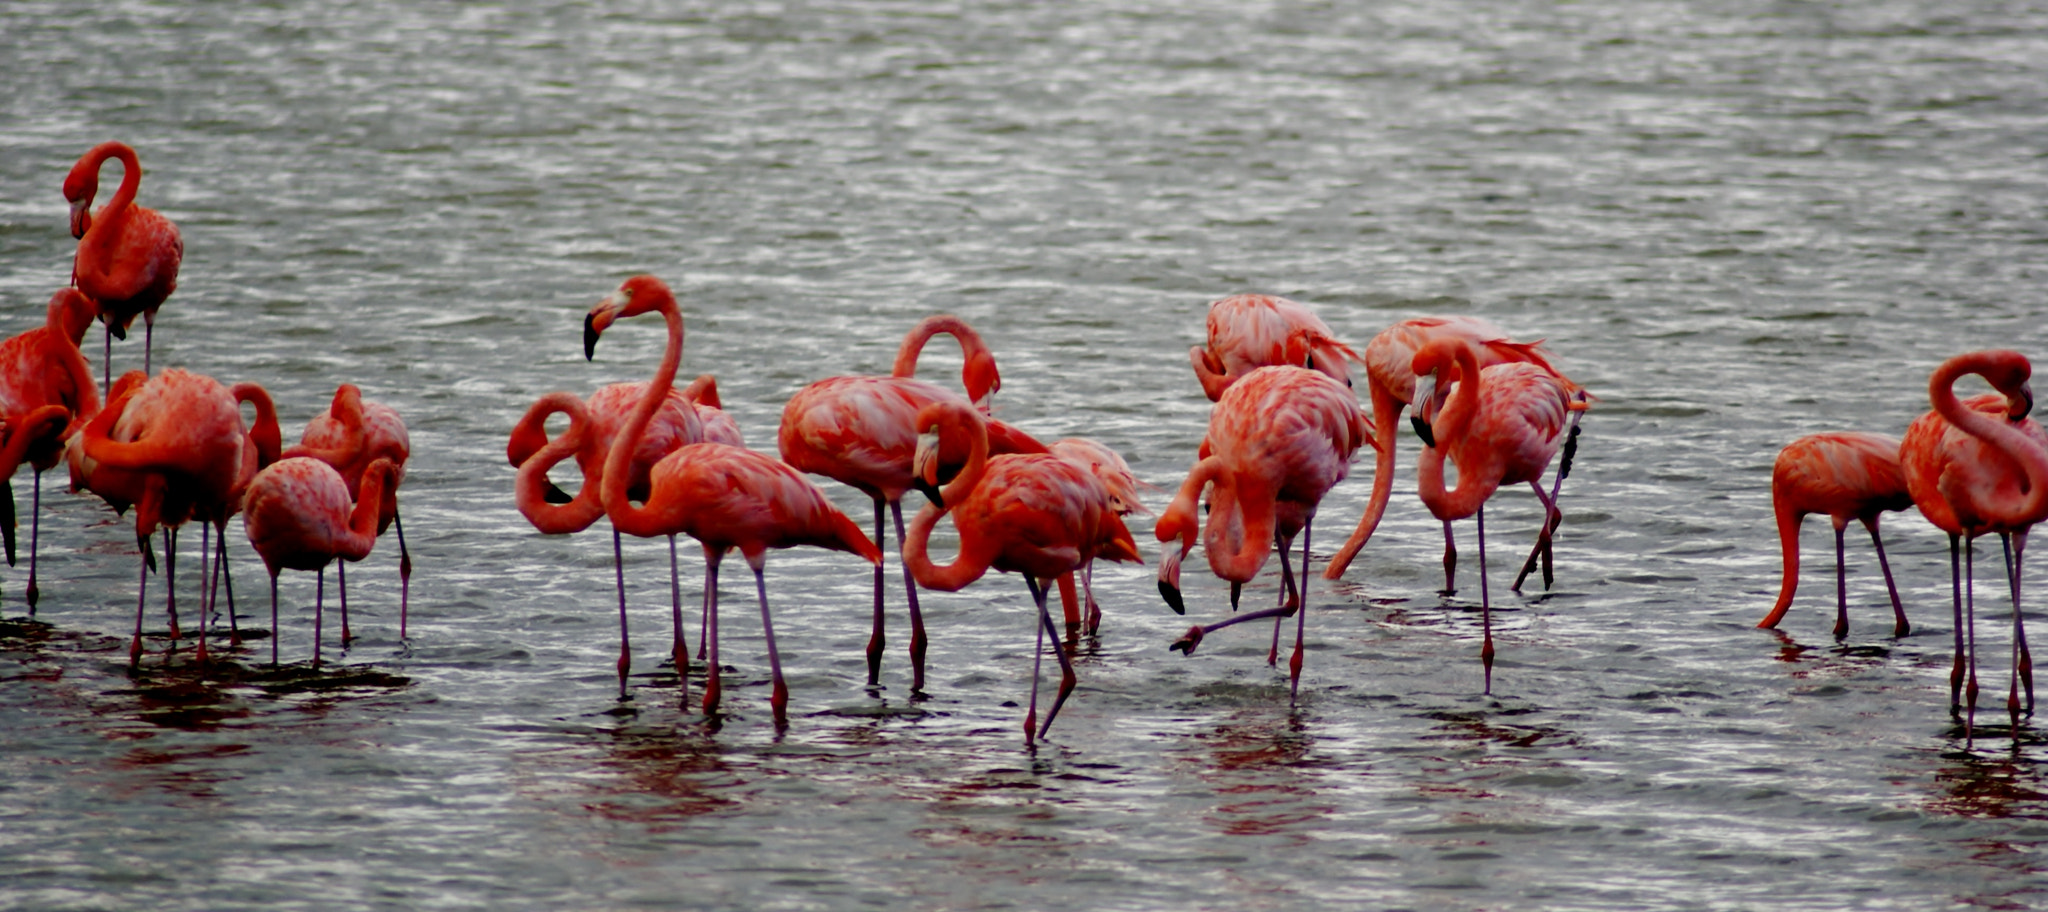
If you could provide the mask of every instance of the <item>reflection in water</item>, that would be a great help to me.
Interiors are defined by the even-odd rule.
[[[1334,806],[1318,799],[1323,762],[1311,756],[1315,741],[1295,712],[1277,718],[1262,710],[1240,710],[1212,731],[1191,736],[1199,749],[1185,752],[1180,758],[1224,800],[1202,818],[1222,834],[1243,836],[1288,835],[1292,840],[1307,841],[1317,821],[1335,812]]]
[[[601,775],[581,777],[585,794],[579,804],[588,811],[606,819],[640,824],[661,833],[688,819],[738,805],[733,795],[743,794],[746,783],[726,760],[727,749],[711,738],[682,730],[624,727],[592,733],[603,752],[596,762]]]
[[[2042,760],[2027,755],[2027,748],[2041,749],[2042,741],[2023,737],[2009,752],[1994,754],[1955,750],[1942,755],[1945,763],[1933,773],[1941,792],[1924,804],[1927,811],[1941,815],[1971,818],[2048,820],[2048,783],[2043,780]],[[1953,897],[1960,906],[1989,909],[2037,909],[2048,892],[2048,863],[2041,860],[2038,842],[1985,837],[1962,841],[1970,850],[1969,864],[1996,869],[2009,876],[1989,880],[1973,870],[1971,879],[2008,887],[2002,890],[1975,892]]]

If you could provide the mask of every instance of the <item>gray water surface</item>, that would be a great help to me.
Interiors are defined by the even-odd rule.
[[[1914,514],[1893,517],[1887,542],[1916,630],[1895,641],[1871,552],[1851,534],[1852,635],[1835,644],[1825,523],[1808,522],[1806,584],[1781,634],[1754,629],[1778,588],[1768,465],[1784,442],[1818,429],[1904,430],[1942,358],[1992,345],[2048,354],[2042,303],[2048,8],[1998,3],[973,3],[465,4],[351,1],[338,4],[0,4],[0,332],[36,326],[72,255],[59,183],[85,148],[118,137],[141,152],[142,200],[180,223],[187,248],[179,289],[158,318],[154,362],[268,386],[292,436],[344,380],[406,415],[414,453],[401,499],[415,564],[409,644],[398,639],[396,553],[388,539],[349,575],[355,644],[312,674],[311,575],[287,574],[279,673],[263,640],[204,676],[156,635],[139,673],[125,666],[139,558],[128,519],[46,477],[40,607],[27,622],[23,566],[0,573],[0,907],[12,909],[1256,909],[2020,909],[2048,902],[2048,745],[2003,726],[2010,611],[1996,587],[1979,587],[1986,701],[1971,743],[1946,711],[1951,622],[1946,538]],[[1293,704],[1258,624],[1218,633],[1190,658],[1165,648],[1188,625],[1157,597],[1149,521],[1133,522],[1150,563],[1098,571],[1104,630],[1075,644],[1081,684],[1045,743],[1026,751],[1018,726],[1030,679],[1032,603],[1014,575],[923,599],[932,632],[929,698],[910,700],[899,577],[891,576],[892,641],[880,691],[864,688],[870,576],[856,558],[808,549],[771,554],[767,581],[794,704],[786,733],[768,717],[766,656],[743,563],[725,567],[727,715],[714,727],[678,699],[668,648],[667,544],[626,542],[635,659],[629,700],[615,694],[616,617],[607,532],[541,537],[513,510],[505,433],[534,397],[650,375],[663,340],[654,320],[624,322],[584,361],[582,312],[637,271],[676,287],[690,328],[684,373],[713,372],[751,445],[771,452],[782,402],[817,378],[887,371],[900,335],[926,313],[954,311],[983,330],[1004,370],[997,414],[1045,439],[1086,434],[1118,448],[1145,480],[1170,492],[1191,462],[1209,409],[1185,361],[1210,299],[1251,290],[1306,300],[1349,342],[1421,313],[1475,313],[1548,346],[1597,400],[1566,492],[1555,588],[1505,591],[1539,516],[1527,491],[1503,492],[1487,513],[1498,663],[1492,697],[1481,695],[1476,541],[1461,524],[1461,591],[1439,597],[1441,531],[1415,499],[1410,435],[1387,522],[1341,583],[1313,580],[1306,676]],[[1372,474],[1366,458],[1324,503],[1314,542],[1324,556],[1362,511]],[[233,524],[240,622],[267,627],[266,580]],[[1228,594],[1196,554],[1184,579],[1196,619],[1223,617]],[[826,493],[865,526],[868,501],[823,478]],[[180,564],[181,603],[197,598],[194,548]],[[924,372],[947,381],[959,358],[939,345]],[[702,565],[686,541],[684,590],[693,607]],[[150,630],[164,632],[162,581],[152,578]],[[116,370],[141,366],[135,339],[115,345]],[[1245,599],[1273,599],[1272,570]],[[13,479],[25,521],[31,476]]]

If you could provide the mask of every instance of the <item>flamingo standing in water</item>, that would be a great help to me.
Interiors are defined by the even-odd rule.
[[[139,313],[145,321],[145,370],[148,374],[155,312],[175,289],[183,249],[180,235],[174,223],[155,211],[134,204],[142,171],[135,150],[121,142],[105,142],[94,147],[78,160],[63,182],[63,194],[71,206],[70,231],[79,241],[74,261],[73,283],[97,304],[97,314],[106,325],[106,382],[111,386],[111,340],[126,337],[127,329]],[[97,191],[100,170],[109,158],[120,161],[124,176],[112,200],[95,212],[90,208]]]
[[[52,295],[46,311],[45,324],[0,342],[0,512],[0,528],[9,565],[16,560],[16,536],[11,478],[21,463],[28,462],[34,469],[29,577],[26,589],[26,600],[32,617],[38,604],[37,556],[39,537],[41,475],[61,459],[63,441],[100,410],[100,391],[91,385],[90,370],[79,344],[97,309],[91,300],[74,288],[64,288]]]
[[[1320,372],[1293,366],[1272,366],[1255,369],[1224,392],[1212,412],[1204,444],[1207,454],[1198,460],[1154,528],[1159,541],[1180,543],[1162,556],[1159,577],[1160,592],[1177,613],[1186,613],[1179,586],[1180,565],[1196,543],[1199,505],[1204,489],[1211,489],[1208,519],[1201,532],[1212,572],[1230,582],[1233,611],[1244,584],[1255,578],[1274,546],[1281,552],[1282,581],[1279,607],[1238,615],[1220,623],[1191,628],[1172,648],[1191,654],[1206,635],[1229,625],[1271,616],[1277,620],[1268,664],[1276,664],[1280,620],[1292,614],[1297,617],[1297,637],[1290,663],[1290,692],[1297,692],[1304,655],[1306,588],[1312,520],[1322,496],[1347,476],[1349,463],[1359,446],[1370,442],[1365,421],[1349,388]],[[1301,585],[1297,591],[1287,553],[1296,534],[1303,538]]]
[[[240,383],[233,390],[208,377],[172,368],[151,379],[130,371],[115,388],[105,408],[80,431],[71,456],[74,484],[89,488],[120,509],[135,506],[137,542],[143,554],[139,585],[136,631],[130,647],[131,664],[139,663],[147,578],[154,561],[149,537],[160,527],[166,530],[166,579],[171,588],[171,637],[178,637],[175,603],[175,529],[191,518],[201,519],[204,532],[221,525],[239,507],[244,491],[261,466],[276,458],[278,442],[274,408],[260,386]],[[257,429],[245,428],[239,408],[244,401],[257,405]],[[198,654],[203,663],[206,655],[206,628],[211,605],[202,609]]]
[[[508,442],[508,459],[518,470],[514,498],[521,513],[543,534],[571,534],[586,529],[605,513],[600,493],[606,458],[648,385],[641,383],[616,383],[600,388],[586,403],[565,392],[549,393],[533,404],[514,427]],[[703,412],[671,389],[636,441],[630,465],[629,496],[644,500],[649,490],[651,470],[663,457],[685,445],[706,440]],[[613,528],[615,576],[619,600],[620,652],[617,664],[621,697],[626,694],[631,661],[620,530]],[[672,536],[670,542],[673,637],[671,655],[680,679],[688,670],[688,658],[681,626],[679,563]],[[573,455],[584,479],[574,498],[549,482],[547,473],[555,464]],[[572,428],[550,442],[545,425],[550,416],[569,413]],[[575,418],[584,416],[580,429]]]
[[[1337,340],[1331,328],[1306,306],[1286,298],[1259,294],[1238,294],[1211,302],[1206,317],[1207,345],[1190,348],[1190,361],[1206,396],[1214,403],[1232,383],[1258,367],[1278,365],[1309,367],[1324,372],[1348,388],[1352,385],[1346,360],[1361,361],[1357,352]]]
[[[1583,400],[1579,388],[1550,365],[1541,342],[1521,343],[1510,341],[1502,329],[1481,318],[1465,316],[1417,317],[1386,328],[1368,343],[1364,356],[1370,402],[1373,414],[1376,453],[1373,486],[1368,506],[1351,535],[1329,561],[1323,574],[1326,579],[1339,579],[1376,529],[1390,499],[1394,473],[1398,421],[1403,409],[1414,402],[1417,376],[1412,367],[1414,355],[1435,339],[1460,339],[1472,345],[1481,369],[1495,364],[1525,362],[1539,366],[1561,380]],[[1546,588],[1551,580],[1548,543],[1561,514],[1547,516],[1537,547],[1511,588],[1517,590],[1541,554]],[[1565,458],[1553,486],[1552,501],[1568,470],[1576,445],[1579,409],[1574,410]],[[1455,547],[1447,521],[1445,526],[1445,595],[1454,592]]]
[[[1137,498],[1138,489],[1143,486],[1120,455],[1104,444],[1087,438],[1063,438],[1049,445],[1048,452],[1087,468],[1105,486],[1111,508],[1120,518],[1138,512],[1149,514]],[[1092,593],[1092,559],[1076,573],[1062,575],[1058,580],[1066,625],[1071,633],[1077,626],[1089,635],[1099,632],[1102,612]],[[1075,577],[1079,577],[1081,593],[1076,594]]]
[[[1837,560],[1838,615],[1833,634],[1839,641],[1848,632],[1844,530],[1850,519],[1861,521],[1872,538],[1895,613],[1895,637],[1905,637],[1911,629],[1900,601],[1879,532],[1879,521],[1883,512],[1904,510],[1914,505],[1899,463],[1901,439],[1887,435],[1857,432],[1836,432],[1803,436],[1785,447],[1774,461],[1772,481],[1773,505],[1783,553],[1783,584],[1775,606],[1757,627],[1774,629],[1787,612],[1799,584],[1799,528],[1807,513],[1828,514],[1833,525]]]
[[[592,357],[599,337],[617,320],[658,311],[667,323],[668,341],[663,360],[607,455],[600,484],[604,509],[616,529],[639,536],[689,534],[702,544],[706,559],[705,597],[709,647],[704,708],[707,715],[717,711],[721,694],[717,626],[717,573],[724,554],[737,547],[754,573],[772,677],[771,706],[777,725],[785,724],[788,695],[779,660],[765,590],[764,566],[766,549],[810,545],[851,552],[879,566],[881,551],[802,474],[783,462],[744,448],[721,443],[691,443],[662,458],[650,471],[650,487],[641,507],[631,504],[628,471],[637,445],[670,392],[683,355],[684,324],[672,292],[659,278],[645,275],[632,277],[588,312],[584,337],[586,357]]]
[[[1491,633],[1483,515],[1483,505],[1501,485],[1527,482],[1546,510],[1546,527],[1555,508],[1553,497],[1545,493],[1539,481],[1561,445],[1570,413],[1584,405],[1569,383],[1544,366],[1526,362],[1510,362],[1481,368],[1477,345],[1460,338],[1434,338],[1411,361],[1418,380],[1416,400],[1425,403],[1412,420],[1425,445],[1417,470],[1420,499],[1447,528],[1450,522],[1470,516],[1476,518],[1482,604],[1484,692],[1489,694],[1494,651]],[[1445,489],[1444,466],[1447,457],[1457,466],[1458,488]],[[1439,411],[1433,406],[1435,388],[1457,385]]]
[[[2007,706],[2015,727],[2022,712],[2020,689],[2025,684],[2027,713],[2033,709],[2031,664],[2020,613],[2021,569],[2027,535],[2032,525],[2048,517],[2048,434],[2027,417],[2033,403],[2030,361],[2014,350],[1986,350],[1955,356],[1939,365],[1928,381],[1932,410],[1912,422],[1904,436],[1899,457],[1913,502],[1930,522],[1949,534],[1955,614],[1955,656],[1951,674],[1951,709],[1955,712],[1967,677],[1966,733],[1972,728],[1978,687],[1974,661],[1973,542],[1978,535],[1998,534],[2006,547],[2014,623],[2013,673]],[[1953,389],[1956,380],[1973,373],[1989,381],[1995,392],[1958,401]]]
[[[847,376],[825,379],[806,386],[785,404],[777,441],[782,458],[799,470],[829,477],[858,489],[873,500],[875,542],[885,541],[884,507],[893,513],[900,555],[905,528],[899,500],[914,486],[912,463],[917,443],[916,416],[923,407],[942,400],[960,400],[956,394],[913,378],[919,353],[932,335],[950,334],[959,341],[964,355],[963,380],[968,399],[983,409],[1001,382],[992,354],[977,332],[957,317],[939,314],[921,321],[903,340],[890,377]],[[912,574],[906,565],[904,575],[912,631],[909,651],[913,668],[912,693],[923,691],[927,641]],[[885,643],[883,605],[884,569],[877,564],[874,580],[873,629],[867,648],[870,686],[877,686]],[[1028,435],[991,418],[987,433],[992,453],[1044,453],[1046,448]],[[965,462],[969,446],[965,429],[947,430],[939,454],[941,472],[949,473]]]
[[[1052,454],[989,454],[986,417],[963,401],[942,398],[920,409],[914,426],[920,437],[914,456],[916,478],[933,500],[913,517],[903,541],[903,561],[919,586],[956,592],[982,577],[990,569],[1023,574],[1038,611],[1038,646],[1035,651],[1032,695],[1023,726],[1027,743],[1044,736],[1077,680],[1047,609],[1047,591],[1052,581],[1084,567],[1095,558],[1142,563],[1134,542],[1112,503],[1110,492],[1087,465]],[[1061,686],[1042,726],[1036,724],[1037,678],[1047,636],[1062,668]],[[938,565],[928,556],[929,539],[940,517],[951,514],[959,539],[959,553],[950,564]],[[966,463],[942,490],[937,488],[943,442],[949,431],[965,435],[969,446]]]
[[[246,536],[265,562],[271,581],[273,665],[277,662],[278,577],[284,569],[317,571],[313,665],[317,668],[321,661],[322,619],[324,611],[324,567],[336,559],[361,560],[371,552],[378,534],[377,525],[385,493],[397,484],[398,466],[388,458],[379,457],[365,466],[358,496],[353,496],[343,475],[325,460],[304,456],[286,457],[258,472],[247,487],[243,511]]]
[[[379,504],[377,536],[394,527],[400,551],[401,603],[401,640],[406,638],[412,563],[405,542],[396,493],[403,480],[410,449],[406,423],[396,411],[385,404],[363,399],[359,388],[352,384],[341,384],[328,408],[308,422],[298,446],[284,452],[284,457],[307,456],[321,459],[336,469],[347,484],[351,500],[359,495],[364,473],[376,459],[388,459],[394,466],[393,476],[383,490]],[[345,646],[352,638],[349,623],[345,569],[347,559],[336,565],[342,617],[342,642]]]

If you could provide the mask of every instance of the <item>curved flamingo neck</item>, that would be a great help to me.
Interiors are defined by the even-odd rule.
[[[317,458],[339,469],[354,462],[367,446],[367,437],[363,405],[359,388],[351,384],[342,384],[337,390],[326,413],[342,428],[342,440],[337,446],[321,447],[305,443],[304,438],[316,437],[311,426],[299,445],[293,446],[287,455]],[[259,422],[263,407],[259,404]]]
[[[1463,518],[1477,512],[1498,486],[1487,482],[1486,473],[1459,462],[1460,476],[1457,489],[1445,489],[1444,464],[1448,454],[1470,429],[1478,414],[1483,380],[1477,357],[1471,345],[1460,341],[1431,348],[1448,349],[1458,372],[1456,388],[1430,428],[1438,443],[1423,450],[1417,465],[1418,495],[1439,519]]]
[[[902,541],[902,561],[919,585],[943,591],[956,591],[976,581],[988,571],[992,558],[975,546],[979,543],[962,538],[959,552],[951,563],[940,565],[931,560],[928,550],[930,536],[938,521],[946,512],[935,505],[927,504],[914,516]]]
[[[1241,470],[1220,473],[1211,499],[1210,514],[1204,537],[1211,569],[1221,578],[1247,583],[1256,576],[1270,553],[1275,523],[1275,493],[1266,481]]]
[[[593,453],[589,414],[584,403],[572,394],[558,392],[545,395],[531,407],[521,422],[522,429],[531,425],[545,442],[520,463],[515,482],[515,504],[522,514],[542,533],[565,534],[584,530],[606,512],[600,498],[603,456]],[[548,470],[570,456],[577,457],[584,474],[584,482],[575,497],[565,504],[548,503]],[[554,414],[568,414],[570,421],[568,429],[552,440],[546,440],[545,421]]]
[[[680,313],[672,297],[663,294],[654,306],[662,315],[667,325],[668,339],[662,362],[627,421],[616,436],[604,464],[603,476],[599,484],[604,510],[618,530],[643,537],[651,537],[669,534],[656,513],[644,507],[634,508],[626,494],[631,475],[630,460],[653,416],[670,394],[682,359],[684,328]]]
[[[899,378],[914,378],[921,350],[933,336],[941,334],[951,335],[959,342],[963,356],[962,379],[969,399],[978,405],[999,388],[999,380],[992,353],[978,332],[957,316],[941,314],[928,317],[911,330],[900,345],[891,374]]]
[[[132,210],[132,205],[139,189],[141,170],[138,157],[131,147],[119,142],[107,142],[94,147],[82,162],[87,172],[82,200],[77,203],[88,207],[97,190],[99,172],[109,158],[118,159],[123,167],[123,178],[113,197],[98,211],[87,214],[79,235],[82,240],[96,227],[103,229],[94,240],[96,247],[110,247],[120,225]]]
[[[953,478],[940,492],[944,504],[953,505],[963,502],[986,476],[989,451],[988,422],[973,410],[942,403],[928,408],[944,408],[940,421],[947,424],[964,425],[969,449],[967,461]]]
[[[379,458],[365,471],[360,495],[353,506],[347,520],[347,533],[343,549],[338,551],[338,556],[348,560],[361,560],[372,551],[378,531],[379,515],[385,492],[395,486],[397,466],[388,459]]]
[[[1958,429],[1981,440],[2013,461],[2026,477],[2026,492],[2018,502],[2010,505],[1998,503],[1979,503],[1971,505],[1978,517],[1992,525],[2025,526],[2040,521],[2048,512],[2048,453],[2035,441],[2009,424],[1967,407],[1956,396],[1952,387],[1963,375],[1974,373],[1992,382],[1993,386],[2009,396],[2025,382],[2025,373],[2018,374],[2017,379],[1994,377],[1997,353],[1979,352],[1950,359],[1936,369],[1929,381],[1930,401],[1935,411]],[[2015,353],[2011,357],[2024,364],[2024,359]]]
[[[231,387],[229,392],[238,403],[253,404],[255,417],[248,430],[248,437],[255,446],[259,469],[271,465],[281,458],[282,436],[274,402],[265,388],[253,382],[241,382]]]

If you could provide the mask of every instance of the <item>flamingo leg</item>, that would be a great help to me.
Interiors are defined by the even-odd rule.
[[[271,632],[270,641],[272,648],[272,660],[271,665],[274,669],[279,665],[278,624],[278,576],[274,571],[271,575]]]
[[[202,588],[199,613],[200,622],[197,641],[196,660],[203,668],[209,661],[207,638],[212,607],[209,592]],[[201,578],[202,586],[210,580],[207,570],[211,552],[211,524],[202,520]]]
[[[412,563],[403,532],[402,519],[394,507],[393,524],[401,551],[400,565],[401,583],[401,642],[408,638],[409,592],[409,584],[412,571]]]
[[[1838,642],[1845,639],[1849,630],[1846,595],[1846,570],[1844,538],[1846,523],[1838,518],[1833,522],[1836,554],[1838,614],[1833,633]]]
[[[1488,592],[1488,585],[1484,534],[1483,505],[1475,514],[1479,559],[1480,584],[1482,599],[1482,619],[1483,641],[1481,655],[1484,672],[1484,694],[1490,695],[1491,677],[1495,653],[1490,624],[1490,600]]]
[[[4,543],[4,551],[8,566],[16,566],[17,540],[16,524],[17,520],[11,478],[0,479],[0,543]]]
[[[231,636],[230,641],[231,648],[239,648],[242,644],[235,607],[228,557],[226,533],[226,519],[219,521],[217,532],[217,555],[216,559],[219,569],[219,578],[227,603],[226,615],[230,623]]]
[[[1450,521],[1443,521],[1445,545],[1443,560],[1446,581],[1444,588],[1440,591],[1440,595],[1449,596],[1456,594],[1454,578],[1457,561],[1457,552]]]
[[[1276,532],[1275,538],[1282,571],[1282,585],[1279,604],[1284,608],[1295,596],[1295,582],[1290,566],[1289,550],[1291,546],[1291,538],[1282,537]],[[1277,666],[1277,653],[1281,631],[1285,615],[1276,615],[1271,643],[1269,647],[1268,663],[1269,667]],[[1304,563],[1302,574],[1305,580],[1307,568]]]
[[[30,554],[30,572],[25,594],[30,616],[34,617],[39,597],[39,589],[37,576],[40,510],[40,488],[41,470],[35,472],[33,481]]]
[[[1302,572],[1300,590],[1299,609],[1296,613],[1297,627],[1297,636],[1290,664],[1290,703],[1298,694],[1298,688],[1301,671],[1304,664],[1305,623],[1309,601],[1307,591],[1309,576],[1308,570],[1312,514],[1305,523],[1302,532],[1303,547],[1301,559]]]
[[[1949,537],[1952,578],[1952,587],[1954,652],[1950,676],[1951,692],[1951,716],[1958,715],[1961,708],[1960,696],[1965,672],[1964,643],[1964,633],[1961,550],[1960,536],[1952,533]]]
[[[1974,539],[1966,536],[1964,540],[1963,625],[1968,666],[1964,692],[1965,702],[1965,730],[1967,739],[1974,728],[1974,708],[1980,691],[1975,668],[1974,645]]]
[[[1037,700],[1048,621],[1041,621],[1036,625],[1032,682],[1026,716],[1023,724],[1026,746],[1032,745],[1037,735]],[[1045,600],[1036,578],[1027,573],[1025,578],[1035,603],[1041,606],[1042,613]],[[1054,643],[1057,649],[1057,636]],[[1050,612],[1043,612],[1049,617]]]
[[[2003,536],[2014,612],[2014,636],[2012,684],[2008,699],[2008,708],[2016,727],[2022,713],[2019,692],[2023,685],[2026,693],[2024,713],[2030,716],[2033,710],[2033,695],[2030,653],[2026,645],[2020,608],[2021,596],[2021,570],[2027,532],[2023,531]]]
[[[143,315],[145,324],[145,364],[144,371],[145,375],[150,374],[151,362],[151,354],[153,346],[153,332],[154,310],[146,310]]]
[[[341,647],[346,650],[352,638],[349,616],[345,568],[347,563],[346,559],[336,559],[338,581],[337,585],[341,616]]]
[[[868,666],[868,687],[879,687],[879,672],[886,643],[884,607],[884,585],[886,570],[882,563],[877,563],[873,569],[873,596],[871,637],[866,647]],[[878,544],[883,541],[885,533],[885,499],[877,495],[873,500],[874,508],[875,536]],[[899,563],[901,540],[899,537]]]
[[[1083,610],[1081,604],[1076,572],[1071,571],[1056,578],[1062,605],[1065,624],[1070,636],[1083,626]]]
[[[1550,589],[1554,580],[1552,561],[1555,531],[1562,521],[1561,511],[1556,507],[1556,490],[1547,494],[1537,482],[1533,480],[1528,483],[1544,509],[1544,517],[1539,526],[1537,541],[1511,586],[1509,591],[1520,592],[1524,580],[1540,563],[1545,590]]]
[[[917,593],[917,586],[907,564],[903,564],[908,608],[912,630],[909,651],[913,666],[912,694],[919,694],[923,692],[926,674],[926,659],[928,640]],[[899,563],[903,563],[901,555],[902,543],[905,539],[905,526],[899,501],[890,504],[899,545]]]
[[[1908,635],[1911,628],[1902,606],[1881,538],[1877,517],[1873,516],[1862,520],[1872,539],[1895,614],[1895,638],[1902,638]]]
[[[771,707],[777,728],[786,727],[787,721],[788,691],[782,671],[766,597],[763,560],[759,557],[749,558],[756,582],[757,594],[771,671]]]
[[[167,606],[169,617],[169,631],[173,649],[181,635],[175,595],[175,553],[176,528],[168,526],[164,528],[165,550],[164,574],[167,586]]]
[[[620,653],[616,663],[619,683],[619,693],[622,700],[628,697],[627,680],[631,662],[631,656],[628,635],[628,624],[621,538],[620,532],[614,527],[613,533],[616,581],[618,594],[620,632]]]
[[[1098,634],[1102,616],[1102,612],[1092,593],[1092,571],[1093,563],[1092,559],[1081,569],[1083,592],[1087,609],[1087,618],[1085,632],[1091,635]]]
[[[313,658],[313,666],[316,671],[322,663],[321,653],[324,619],[324,565],[316,572],[316,612],[315,635]]]
[[[686,675],[688,665],[687,650],[687,639],[683,627],[681,604],[682,595],[676,537],[673,533],[667,537],[671,562],[672,623],[673,633],[671,661],[680,680]]]
[[[706,592],[707,618],[705,636],[709,643],[703,704],[703,711],[708,716],[715,714],[722,698],[721,671],[719,659],[719,647],[717,607],[717,575],[724,554],[706,545]]]
[[[1074,690],[1077,680],[1071,662],[1054,626],[1047,604],[1047,586],[1045,581],[1034,581],[1027,573],[1027,582],[1034,583],[1031,587],[1040,617],[1040,635],[1041,643],[1049,637],[1053,651],[1061,666],[1062,678],[1059,690],[1042,726],[1038,729],[1038,737],[1043,738],[1063,705]],[[1040,657],[1035,656],[1034,690],[1034,705],[1036,692],[1036,663]]]
[[[143,624],[149,565],[148,555],[150,542],[147,535],[138,535],[139,543],[145,554],[139,577],[137,610],[134,632],[130,648],[131,670],[139,666],[139,660],[143,652]]]

